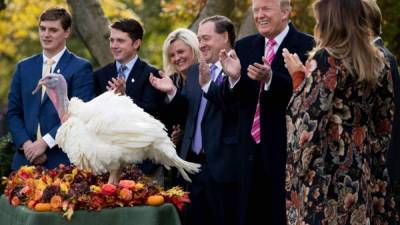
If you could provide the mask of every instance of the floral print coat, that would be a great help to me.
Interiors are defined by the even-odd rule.
[[[286,168],[287,213],[288,219],[288,224],[358,224],[362,225],[375,224],[398,224],[398,216],[395,211],[395,203],[390,192],[390,186],[386,163],[386,156],[391,138],[391,128],[394,112],[394,103],[393,88],[389,63],[385,68],[378,79],[379,83],[375,88],[359,82],[348,73],[340,61],[330,56],[326,50],[322,49],[311,59],[316,67],[294,95],[289,105],[287,118],[288,138],[288,156]]]

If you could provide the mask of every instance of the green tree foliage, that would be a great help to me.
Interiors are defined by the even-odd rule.
[[[106,15],[111,22],[121,18],[134,17],[140,20],[144,26],[145,34],[142,47],[139,52],[140,56],[161,69],[161,53],[163,41],[169,32],[179,27],[188,27],[195,18],[205,4],[207,0],[99,0]],[[7,1],[7,8],[0,11],[0,106],[4,109],[6,105],[6,99],[11,77],[17,62],[26,57],[38,53],[40,49],[37,33],[37,19],[43,10],[52,6],[61,6],[67,8],[66,1],[60,0],[50,0],[46,1],[36,0],[13,0]],[[383,39],[390,50],[399,58],[400,54],[400,15],[398,11],[400,7],[400,1],[386,0],[377,0],[383,12]],[[301,30],[312,34],[314,23],[313,14],[310,6],[313,0],[292,0],[293,11],[292,16],[293,23]],[[235,4],[235,8],[230,16],[239,31],[243,15],[251,4],[251,0],[232,0],[232,4]],[[93,61],[89,52],[78,38],[73,35],[68,42],[68,48],[81,56]]]
[[[382,36],[385,44],[390,50],[397,58],[399,63],[400,57],[400,12],[399,14],[400,6],[400,1],[390,0],[377,0],[378,4],[381,8],[383,19],[383,32]]]
[[[0,11],[0,99],[0,108],[5,108],[7,99],[7,95],[13,72],[18,61],[29,56],[39,53],[41,49],[38,37],[38,19],[40,15],[45,9],[56,6],[68,9],[66,1],[62,0],[50,0],[46,1],[36,0],[14,0],[8,2],[6,9]],[[100,0],[105,14],[111,21],[123,17],[137,17],[132,10],[128,8],[125,2],[109,0]],[[68,48],[78,55],[93,61],[89,51],[85,47],[79,39],[73,33],[67,44]]]
[[[7,177],[11,171],[11,165],[13,156],[15,152],[13,143],[11,139],[11,135],[7,134],[6,136],[0,138],[0,179],[3,177]],[[0,194],[3,193],[4,188],[4,184],[0,184]]]

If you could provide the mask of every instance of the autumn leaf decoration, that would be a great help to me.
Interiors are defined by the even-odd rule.
[[[14,172],[7,178],[3,177],[3,181],[6,185],[4,194],[8,197],[9,201],[13,206],[22,205],[36,211],[43,212],[49,211],[60,212],[66,218],[70,220],[75,210],[93,210],[98,211],[104,208],[129,207],[136,205],[158,205],[165,202],[174,204],[181,211],[185,204],[190,202],[187,191],[186,193],[179,187],[174,187],[168,190],[165,190],[149,178],[144,176],[140,170],[133,166],[125,168],[118,185],[111,184],[107,184],[108,174],[95,176],[91,172],[77,169],[73,166],[67,166],[61,165],[55,169],[47,170],[41,167],[25,166]]]

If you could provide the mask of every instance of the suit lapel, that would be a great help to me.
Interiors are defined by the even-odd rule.
[[[135,86],[133,85],[138,82],[136,81],[142,79],[146,76],[139,76],[144,73],[143,72],[144,67],[143,66],[143,62],[139,59],[141,58],[137,58],[137,60],[134,65],[131,71],[130,72],[128,77],[126,81],[126,90],[131,90],[132,86]]]
[[[106,80],[106,87],[108,84],[107,82],[111,80],[113,78],[117,78],[118,74],[117,73],[117,67],[116,62],[115,60],[113,64],[110,64],[109,68],[108,68],[106,76],[107,76],[105,82]]]
[[[263,63],[262,58],[264,56],[265,46],[265,37],[261,36],[262,35],[257,35],[253,43],[253,48],[248,50],[252,51],[250,55],[254,55],[255,59],[251,61],[255,62],[262,63]]]
[[[254,52],[249,52],[248,56],[249,55],[251,55],[254,57],[252,61],[253,62],[257,62],[261,64],[263,64],[262,56],[263,57],[264,57],[265,45],[265,37],[262,36],[258,34],[257,36],[256,34],[253,44],[253,48],[248,50]],[[257,81],[253,81],[252,84],[254,84],[254,88],[258,91],[256,92],[259,93],[260,84],[261,83]],[[247,72],[246,73],[247,75]]]
[[[189,70],[189,71],[187,83],[188,95],[190,92],[190,96],[194,96],[188,98],[192,98],[193,103],[192,104],[197,107],[195,109],[196,117],[194,117],[194,124],[196,124],[197,115],[200,107],[202,95],[202,91],[198,82],[199,72],[199,64],[197,64],[192,67],[194,68]]]
[[[32,84],[31,85],[33,91],[36,87],[39,81],[42,77],[43,69],[43,55],[41,54],[34,59],[32,66],[32,74],[30,74],[28,75],[33,77],[29,80],[32,80]],[[37,111],[39,111],[41,104],[41,90],[39,90],[36,94],[32,96],[34,102],[36,102],[37,107]]]
[[[210,107],[213,105],[207,100],[207,102],[203,118],[205,118],[209,111],[210,111]],[[222,76],[223,71],[222,69],[216,77],[217,80],[219,76]],[[201,88],[200,92],[201,90],[201,97],[203,93],[202,89]]]
[[[52,72],[54,73],[63,74],[65,77],[65,74],[64,73],[67,67],[71,57],[71,54],[67,49],[63,54],[56,66]],[[48,97],[47,92],[44,96],[42,103],[43,104],[47,101]]]

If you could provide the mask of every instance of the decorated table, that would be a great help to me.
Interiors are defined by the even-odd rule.
[[[80,170],[72,165],[68,166],[60,165],[59,167],[49,170],[40,167],[24,166],[12,173],[2,181],[6,186],[4,193],[0,199],[0,225],[7,225],[60,225],[64,224],[69,225],[90,224],[101,225],[179,225],[180,221],[177,209],[182,210],[185,204],[189,202],[188,193],[183,191],[180,187],[175,187],[165,190],[154,181],[143,175],[141,171],[135,167],[128,167],[124,169],[118,184],[107,183],[108,174],[94,175],[90,171]]]
[[[69,221],[62,217],[59,213],[53,212],[36,212],[24,206],[19,206],[15,207],[9,204],[8,200],[3,194],[0,199],[0,225],[49,225],[53,224],[62,225],[88,225],[92,224],[99,225],[174,225],[180,225],[180,220],[177,212],[174,206],[168,203],[160,206],[139,206],[105,209],[98,212],[94,211],[79,210],[74,212],[73,219]]]

